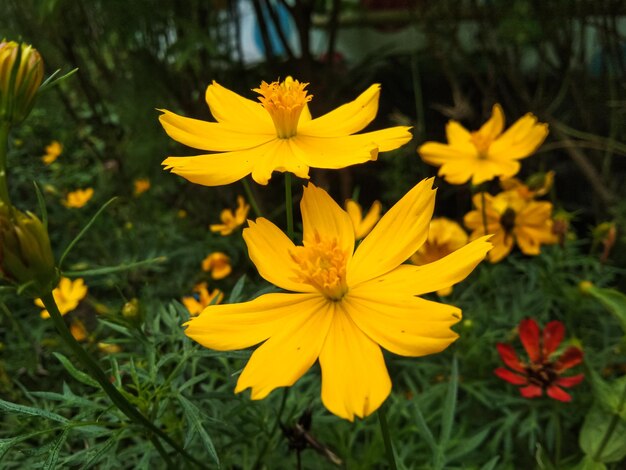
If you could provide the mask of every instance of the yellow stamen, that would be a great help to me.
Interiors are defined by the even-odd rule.
[[[263,81],[259,88],[253,90],[261,95],[259,99],[263,106],[269,113],[274,123],[278,137],[285,139],[296,136],[298,123],[302,111],[306,105],[311,99],[313,95],[307,95],[306,87],[309,83],[301,83],[289,76],[282,82],[275,81],[269,84]]]
[[[478,131],[471,132],[470,138],[472,142],[476,148],[479,154],[479,158],[486,159],[488,155],[488,151],[491,144],[494,140],[490,136],[485,134]]]
[[[311,285],[328,298],[335,301],[340,300],[348,290],[346,279],[346,268],[348,253],[340,248],[336,239],[324,239],[317,232],[313,240],[304,240],[303,245],[296,247],[290,254],[296,264],[297,280]]]

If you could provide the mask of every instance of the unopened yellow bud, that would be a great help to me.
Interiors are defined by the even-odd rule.
[[[0,41],[0,120],[13,124],[17,124],[26,118],[32,108],[38,90],[42,82],[44,72],[42,59],[38,51],[29,45],[5,41]]]
[[[122,309],[122,313],[123,317],[131,319],[138,317],[140,307],[138,298],[134,298],[129,301],[125,303]]]
[[[579,290],[584,294],[587,294],[594,286],[592,282],[586,280],[582,280],[578,285]]]

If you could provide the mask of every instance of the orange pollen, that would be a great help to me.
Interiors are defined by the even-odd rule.
[[[302,111],[308,102],[312,99],[312,95],[307,95],[306,87],[309,83],[302,83],[289,77],[282,82],[275,81],[269,84],[263,81],[259,88],[252,90],[260,94],[259,99],[264,108],[268,111],[274,123],[278,138],[287,139],[296,135],[299,119]]]
[[[340,300],[348,291],[346,280],[346,268],[348,253],[339,247],[336,239],[324,239],[317,232],[313,240],[304,240],[303,245],[297,247],[289,254],[297,266],[295,270],[297,274],[296,280],[313,286],[326,297],[335,301]]]
[[[470,138],[472,143],[473,143],[479,154],[479,158],[486,159],[488,155],[488,151],[493,139],[477,131],[473,131],[475,132],[471,132]]]

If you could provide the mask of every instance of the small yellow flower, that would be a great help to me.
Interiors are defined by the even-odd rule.
[[[62,277],[59,282],[58,286],[54,289],[52,293],[61,315],[64,315],[76,308],[82,299],[86,296],[88,289],[82,278],[78,278],[73,281],[67,278]],[[41,318],[49,318],[49,312],[45,308],[41,299],[36,299],[34,302],[37,306],[44,309],[41,313]]]
[[[63,151],[63,147],[61,143],[55,140],[45,147],[45,155],[41,157],[44,164],[49,165],[56,161],[58,157]]]
[[[492,263],[496,263],[508,255],[516,243],[525,255],[539,255],[541,244],[553,244],[559,241],[553,232],[552,207],[551,202],[527,200],[520,196],[517,190],[500,192],[496,197],[485,193],[485,215],[487,223],[487,233],[495,234],[491,240],[494,246],[489,255],[489,259]],[[472,200],[476,209],[465,215],[464,223],[472,232],[470,239],[474,239],[485,234],[482,206],[482,194],[476,194]]]
[[[222,302],[224,295],[219,289],[215,289],[211,292],[208,291],[207,283],[203,282],[195,286],[193,290],[195,294],[192,296],[187,296],[182,298],[183,305],[184,305],[192,316],[196,316],[205,308],[210,305],[219,304]]]
[[[441,352],[459,336],[449,328],[461,319],[461,311],[456,307],[426,300],[417,296],[444,288],[463,280],[483,258],[491,246],[484,237],[429,265],[417,266],[402,264],[425,243],[436,194],[429,179],[417,185],[389,210],[356,249],[354,230],[350,217],[327,193],[311,184],[305,187],[301,205],[303,225],[303,244],[297,247],[278,227],[263,217],[250,222],[243,234],[250,257],[262,277],[271,283],[290,292],[265,294],[251,301],[237,304],[211,305],[187,323],[186,335],[206,347],[218,350],[238,350],[260,344],[239,376],[235,393],[251,388],[251,399],[262,399],[276,388],[291,386],[319,359],[322,373],[321,400],[329,411],[348,420],[369,415],[378,409],[390,393],[391,383],[381,348],[402,356],[416,357]]]
[[[249,174],[259,184],[267,184],[274,171],[290,172],[301,178],[309,178],[309,168],[337,169],[377,159],[378,153],[396,149],[412,139],[407,127],[395,127],[354,135],[370,124],[377,114],[380,91],[380,84],[372,85],[356,99],[316,119],[312,119],[307,103],[313,98],[305,89],[308,84],[287,77],[283,82],[261,83],[260,87],[253,90],[260,95],[258,102],[244,98],[214,82],[206,89],[206,100],[216,123],[182,117],[164,109],[159,119],[164,129],[171,138],[185,145],[214,153],[189,157],[169,157],[162,163],[166,168],[194,183],[210,186],[225,185],[241,179]]]
[[[419,250],[411,256],[410,261],[416,265],[423,265],[435,262],[441,259],[468,244],[468,235],[459,224],[446,218],[436,218],[431,221],[429,227],[428,238]],[[452,291],[452,285],[436,292],[441,296],[448,296]]]
[[[88,334],[85,326],[83,322],[76,318],[71,321],[70,327],[70,331],[73,337],[79,342],[83,341],[87,338]]]
[[[362,215],[362,209],[360,205],[352,199],[348,199],[345,203],[345,208],[352,221],[355,233],[355,239],[358,240],[364,238],[369,233],[380,218],[382,206],[379,201],[374,201],[370,209],[364,219]]]
[[[67,194],[66,199],[62,202],[66,207],[71,208],[81,208],[86,205],[88,201],[92,198],[94,192],[93,188],[88,188],[84,189],[78,189],[74,191]]]
[[[543,142],[548,134],[548,124],[538,122],[534,114],[528,113],[513,124],[509,129],[504,132],[504,115],[501,106],[497,103],[493,108],[491,118],[477,131],[470,132],[456,121],[452,120],[446,125],[447,144],[429,141],[419,147],[418,152],[424,161],[432,165],[441,167],[438,174],[451,184],[462,184],[471,179],[472,184],[476,185],[497,177],[511,177],[518,173],[520,166],[519,160],[533,154]]]
[[[213,252],[206,257],[202,262],[202,270],[206,272],[210,272],[213,279],[216,280],[222,279],[228,276],[232,271],[230,259],[227,255],[221,252]]]
[[[213,232],[218,232],[224,236],[231,234],[236,228],[242,225],[245,221],[250,208],[241,195],[237,197],[238,206],[234,213],[229,209],[225,209],[221,212],[220,217],[222,224],[214,224],[210,225],[210,230]]]
[[[134,181],[134,196],[136,197],[142,194],[150,189],[151,185],[150,180],[147,178],[139,178]]]
[[[121,347],[117,344],[107,343],[103,342],[99,342],[97,345],[98,349],[102,352],[106,354],[115,354],[121,352]]]
[[[179,209],[177,212],[177,217],[181,219],[186,218],[188,214],[186,210],[182,209]]]

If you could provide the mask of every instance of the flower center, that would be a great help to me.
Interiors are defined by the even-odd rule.
[[[485,134],[478,131],[473,131],[470,136],[471,141],[477,150],[479,155],[479,159],[488,159],[488,151],[491,144],[493,140],[490,136]]]
[[[558,377],[558,375],[554,369],[554,365],[550,362],[545,362],[541,363],[533,363],[526,367],[526,372],[530,383],[545,388],[549,387]]]
[[[296,270],[297,274],[296,280],[311,285],[328,298],[335,301],[340,300],[348,290],[346,279],[346,268],[348,253],[339,247],[336,239],[324,239],[316,232],[313,240],[304,240],[303,245],[296,247],[290,254],[297,266]]]
[[[275,81],[269,84],[263,81],[259,88],[252,90],[260,94],[259,99],[263,106],[269,113],[274,123],[278,138],[287,139],[296,135],[298,122],[302,111],[308,102],[312,99],[312,95],[307,95],[306,87],[309,83],[302,83],[289,77],[282,82]]]
[[[509,207],[503,213],[500,218],[500,225],[502,226],[506,233],[511,233],[515,227],[515,223],[516,213],[513,209]]]

